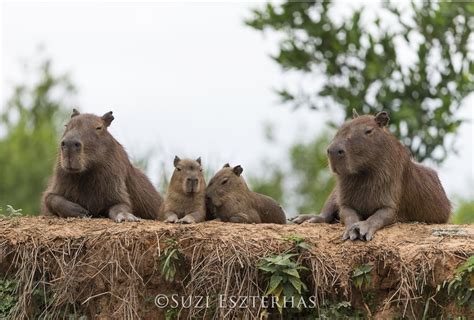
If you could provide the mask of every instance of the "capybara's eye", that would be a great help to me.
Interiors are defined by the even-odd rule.
[[[177,171],[181,171],[181,168],[177,167],[176,166]]]
[[[228,179],[227,178],[225,179],[221,182],[221,185],[223,185],[227,183]]]
[[[367,135],[371,133],[372,133],[373,129],[374,128],[370,128],[365,130],[365,134],[367,134]]]
[[[102,126],[98,126],[97,128],[96,126],[96,130],[102,130],[103,127]]]

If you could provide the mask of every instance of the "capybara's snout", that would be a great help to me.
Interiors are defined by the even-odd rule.
[[[346,152],[345,148],[340,144],[331,144],[328,148],[327,150],[328,156],[335,159],[338,158],[342,158],[345,156]]]
[[[188,177],[185,182],[186,190],[187,193],[195,193],[199,192],[199,185],[200,185],[198,177]]]
[[[334,173],[338,173],[338,171],[344,171],[346,170],[347,160],[347,151],[345,145],[340,141],[333,141],[329,146],[327,149],[327,153],[331,169]]]
[[[76,136],[67,135],[62,139],[60,144],[61,154],[61,165],[63,169],[69,172],[79,172],[83,170],[83,160],[82,158],[83,144]]]
[[[61,149],[64,151],[80,151],[82,148],[82,143],[79,139],[71,138],[66,138],[61,141]]]

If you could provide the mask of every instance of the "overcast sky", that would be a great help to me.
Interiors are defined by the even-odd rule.
[[[330,115],[340,121],[342,115],[304,110],[293,111],[280,105],[272,89],[290,81],[268,55],[276,46],[276,39],[261,34],[245,26],[243,20],[256,3],[146,3],[74,2],[24,3],[17,1],[3,1],[1,9],[1,108],[11,92],[12,85],[22,79],[20,61],[34,56],[39,43],[44,45],[48,56],[52,57],[55,72],[69,71],[79,91],[77,105],[81,111],[102,114],[112,109],[116,118],[110,130],[132,155],[138,156],[153,148],[157,153],[152,167],[153,181],[157,180],[161,161],[166,161],[169,170],[174,155],[196,158],[202,156],[204,164],[216,168],[226,162],[242,165],[247,173],[263,170],[260,159],[270,157],[277,160],[292,141],[311,138],[321,131],[324,123]],[[473,142],[474,98],[472,94],[465,102],[461,114],[472,123],[463,125],[456,143],[460,154],[451,156],[439,170],[442,181],[449,194],[473,195],[471,189],[474,185]],[[265,123],[274,123],[280,142],[278,147],[264,142],[263,127]]]

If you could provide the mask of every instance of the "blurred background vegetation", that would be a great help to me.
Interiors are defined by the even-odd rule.
[[[375,114],[383,109],[390,113],[390,129],[410,150],[416,160],[430,164],[441,164],[449,153],[456,152],[452,142],[460,125],[464,121],[457,116],[462,100],[474,90],[474,54],[473,49],[474,3],[426,2],[414,2],[402,13],[396,4],[385,3],[375,14],[364,6],[341,19],[334,19],[335,4],[328,2],[288,2],[280,4],[268,4],[263,8],[255,9],[245,23],[257,31],[278,33],[280,40],[278,51],[271,57],[285,71],[305,75],[314,75],[324,80],[319,88],[313,84],[305,85],[304,80],[292,88],[279,88],[276,93],[284,104],[294,108],[309,108],[317,112],[322,109],[343,110],[346,119],[351,118],[353,108],[361,114]],[[253,187],[258,191],[269,194],[283,202],[291,200],[300,213],[318,213],[334,183],[328,172],[325,151],[336,124],[329,122],[328,127],[330,131],[307,143],[297,142],[288,151],[289,168],[279,166],[282,161],[267,164],[273,174],[251,180]],[[458,223],[474,223],[474,196],[469,199],[455,199],[458,212],[452,220]],[[411,51],[416,55],[411,61],[406,61],[404,51]]]
[[[309,1],[272,4],[253,10],[244,23],[255,31],[276,33],[280,39],[278,52],[271,57],[283,70],[302,75],[301,82],[290,88],[280,88],[276,92],[282,103],[292,108],[311,108],[317,116],[319,110],[341,110],[348,119],[355,108],[361,114],[368,113],[373,114],[383,109],[389,111],[391,119],[390,129],[411,151],[416,160],[433,165],[442,163],[449,153],[456,152],[452,142],[463,119],[458,117],[460,106],[465,97],[474,91],[474,54],[473,49],[474,3],[415,2],[404,13],[395,5],[387,3],[375,14],[364,6],[339,19],[333,19],[334,3]],[[67,74],[53,74],[50,61],[46,57],[26,73],[37,75],[35,81],[18,84],[0,115],[0,207],[22,208],[24,214],[38,214],[39,200],[52,169],[62,128],[68,117],[76,91],[73,82]],[[287,151],[286,160],[261,159],[268,170],[261,175],[248,177],[254,191],[265,193],[303,213],[318,213],[335,183],[328,169],[325,151],[337,124],[329,122],[325,131],[308,142],[296,141]],[[457,223],[474,223],[474,196],[466,199],[454,199],[458,211],[452,220]],[[320,86],[304,83],[307,74],[322,80]],[[269,144],[279,144],[268,127],[266,135]],[[406,61],[401,53],[408,50],[414,53],[413,59]],[[147,155],[137,159],[137,164],[146,169]],[[165,175],[159,185],[161,190],[166,187],[167,179]]]

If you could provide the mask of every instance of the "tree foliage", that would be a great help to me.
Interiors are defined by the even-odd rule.
[[[278,53],[272,58],[286,71],[291,71],[306,75],[318,75],[324,79],[322,88],[309,90],[284,88],[278,91],[283,102],[298,107],[305,106],[313,109],[328,108],[339,108],[344,111],[346,118],[350,118],[353,109],[366,114],[374,114],[383,109],[390,112],[391,120],[390,130],[409,148],[418,161],[430,159],[440,164],[453,149],[451,141],[462,121],[456,114],[464,98],[474,90],[474,36],[472,32],[474,25],[474,2],[415,2],[403,12],[397,5],[386,3],[375,13],[364,6],[354,10],[348,15],[340,15],[334,3],[318,1],[295,2],[289,1],[280,4],[268,4],[262,9],[254,9],[251,17],[246,22],[249,26],[262,31],[267,29],[277,32],[281,37]]]
[[[474,222],[474,199],[472,198],[470,199],[461,199],[459,202],[458,207],[453,216],[451,220],[453,220],[450,222],[457,224],[473,224]]]
[[[22,208],[25,214],[38,214],[40,198],[52,169],[55,158],[60,129],[60,123],[66,119],[63,110],[70,110],[73,106],[69,104],[70,97],[75,93],[75,88],[67,74],[59,75],[54,75],[52,69],[50,60],[46,59],[38,64],[32,73],[39,76],[32,84],[25,83],[16,86],[11,97],[7,102],[0,115],[0,183],[0,207],[11,205],[16,208]]]
[[[264,166],[267,168],[271,168],[266,175],[259,177],[251,177],[250,183],[254,191],[269,195],[281,203],[287,204],[297,209],[298,213],[319,213],[333,188],[335,183],[329,170],[326,154],[326,149],[329,142],[329,136],[326,132],[308,142],[298,142],[292,145],[288,151],[288,161],[281,161],[278,163],[288,163],[290,167],[284,167],[276,163],[271,163]]]

